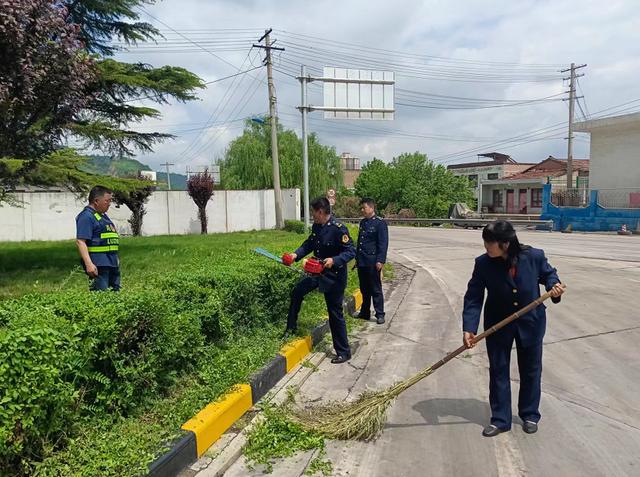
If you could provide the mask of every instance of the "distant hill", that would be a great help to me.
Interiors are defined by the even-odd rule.
[[[118,177],[131,177],[136,175],[140,171],[148,171],[153,170],[149,166],[134,159],[113,159],[109,156],[104,156],[95,155],[86,157],[90,158],[82,168],[86,172],[99,175],[106,175]],[[171,173],[171,184],[172,190],[186,190],[186,183],[187,179],[186,175]],[[166,189],[166,173],[157,171],[158,189]]]
[[[149,166],[134,159],[113,159],[108,156],[88,156],[89,159],[83,168],[86,172],[94,174],[115,176],[116,177],[128,177],[135,176],[140,170],[148,171],[152,169]]]
[[[171,186],[172,190],[187,190],[187,176],[181,174],[171,173]],[[167,175],[166,172],[157,171],[157,180],[159,184],[164,183],[158,187],[161,189],[166,189],[166,179]]]

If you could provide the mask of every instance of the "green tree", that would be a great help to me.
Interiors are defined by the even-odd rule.
[[[135,101],[144,98],[164,105],[173,100],[181,102],[195,99],[195,91],[204,86],[202,79],[182,68],[167,66],[156,68],[143,63],[127,64],[108,57],[120,49],[112,43],[115,38],[129,45],[141,40],[153,39],[160,33],[150,25],[139,21],[135,8],[145,4],[153,4],[156,0],[2,0],[0,11],[0,157],[21,160],[19,167],[0,166],[0,199],[20,181],[24,182],[39,161],[60,148],[66,138],[75,138],[83,144],[116,156],[132,156],[136,150],[151,151],[154,145],[174,136],[157,132],[138,132],[130,125],[147,119],[160,117],[159,111],[151,107],[135,105]],[[63,177],[63,173],[54,176]]]
[[[221,163],[221,182],[225,189],[264,189],[273,187],[271,147],[271,130],[269,125],[247,121],[243,134],[231,142]],[[343,178],[340,160],[333,148],[320,144],[316,135],[312,134],[308,137],[309,155],[309,175],[310,193],[312,197],[324,195],[329,188],[342,189]],[[278,126],[278,147],[281,176],[281,187],[286,188],[303,187],[302,143],[294,131],[286,130]]]
[[[473,194],[465,177],[456,177],[442,165],[436,164],[428,160],[426,155],[416,152],[402,154],[394,159],[390,164],[386,164],[379,160],[375,160],[365,166],[355,185],[356,193],[362,197],[367,196],[374,198],[377,202],[380,211],[391,204],[398,209],[412,209],[418,217],[440,218],[446,216],[450,204],[456,202],[473,202]]]
[[[0,6],[0,157],[10,157],[32,161],[58,147],[68,125],[92,100],[85,91],[96,80],[95,61],[81,49],[81,43],[77,27],[68,23],[66,13],[49,0],[4,0]],[[25,171],[34,164],[25,161]]]
[[[134,236],[141,236],[144,216],[146,215],[146,210],[145,205],[148,201],[152,193],[156,190],[156,186],[148,182],[143,180],[139,172],[136,178],[140,181],[140,186],[130,189],[120,187],[114,190],[114,199],[117,205],[126,205],[131,212],[131,216],[128,220]]]
[[[375,199],[379,210],[385,209],[389,204],[394,202],[399,194],[395,170],[391,165],[385,163],[379,159],[375,158],[363,166],[360,176],[357,179],[355,185],[355,193],[360,197],[370,197]]]
[[[161,116],[156,108],[132,105],[132,101],[142,98],[166,105],[171,100],[182,102],[196,99],[195,90],[205,87],[202,80],[184,68],[168,66],[155,68],[148,64],[138,63],[131,64],[117,61],[109,57],[124,48],[113,45],[112,39],[116,38],[128,45],[135,45],[138,41],[155,39],[160,36],[159,31],[150,24],[140,21],[136,8],[156,3],[156,0],[62,0],[68,13],[67,21],[78,26],[81,39],[87,52],[100,56],[96,62],[97,78],[86,91],[93,99],[70,126],[70,133],[83,140],[85,145],[116,155],[132,155],[137,150],[150,152],[153,145],[175,136],[157,132],[140,132],[129,128],[129,124]]]

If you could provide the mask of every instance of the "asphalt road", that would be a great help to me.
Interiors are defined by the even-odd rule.
[[[569,288],[560,305],[548,305],[548,321],[544,347],[543,392],[539,433],[525,435],[516,416],[512,430],[493,438],[483,438],[480,433],[489,420],[488,391],[488,364],[484,344],[461,356],[401,395],[389,411],[388,423],[381,437],[374,442],[328,442],[326,450],[336,476],[606,476],[640,476],[640,354],[637,345],[640,340],[640,236],[565,234],[545,232],[519,232],[521,241],[543,249]],[[355,340],[357,349],[349,365],[332,366],[326,359],[300,390],[300,400],[310,402],[351,399],[367,388],[379,389],[411,375],[434,362],[461,344],[461,318],[462,298],[472,269],[474,257],[484,252],[480,231],[453,229],[392,227],[389,258],[397,264],[397,279],[387,293],[387,324],[368,324]],[[302,476],[313,455],[305,453],[276,463],[273,476]],[[262,475],[260,469],[248,470],[242,458],[224,476]],[[517,415],[518,377],[514,351],[512,358],[513,415]]]

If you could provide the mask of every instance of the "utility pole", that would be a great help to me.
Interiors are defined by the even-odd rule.
[[[272,30],[270,27],[258,41],[259,44],[264,40],[266,45],[253,45],[254,47],[263,48],[266,52],[266,57],[265,61],[267,68],[268,84],[269,104],[271,127],[271,141],[273,169],[273,180],[275,200],[276,229],[282,229],[284,226],[281,189],[280,184],[280,176],[278,152],[277,133],[276,96],[273,80],[271,50],[275,50],[284,51],[284,48],[273,47],[271,41],[270,34]]]
[[[160,165],[166,166],[167,179],[167,183],[168,189],[166,193],[167,220],[167,228],[168,234],[171,234],[170,219],[170,208],[169,191],[171,191],[170,172],[170,166],[172,166],[175,164],[166,162]]]
[[[300,110],[302,114],[302,132],[303,154],[303,170],[304,220],[305,233],[308,233],[310,225],[309,181],[308,158],[307,120],[308,107],[307,102],[307,81],[306,66],[302,65],[301,68],[301,105]]]
[[[160,165],[167,167],[166,168],[167,180],[167,184],[168,190],[171,190],[170,171],[169,167],[174,165],[176,164],[166,162],[166,163]]]
[[[563,73],[570,71],[570,77],[564,79],[570,81],[569,88],[569,112],[568,135],[567,169],[566,174],[566,185],[567,189],[573,188],[573,132],[574,112],[576,96],[576,81],[577,77],[585,76],[584,74],[576,75],[576,70],[588,66],[584,64],[576,67],[575,63],[571,63],[571,68],[560,71]]]

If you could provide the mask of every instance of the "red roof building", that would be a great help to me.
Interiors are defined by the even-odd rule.
[[[542,185],[549,183],[561,188],[566,187],[567,165],[566,159],[561,159],[550,156],[546,160],[531,166],[519,172],[497,180],[487,180],[481,183],[480,195],[482,210],[492,213],[521,214],[539,214],[542,209]],[[573,159],[573,177],[572,181],[578,189],[588,189],[589,160],[581,159]]]

